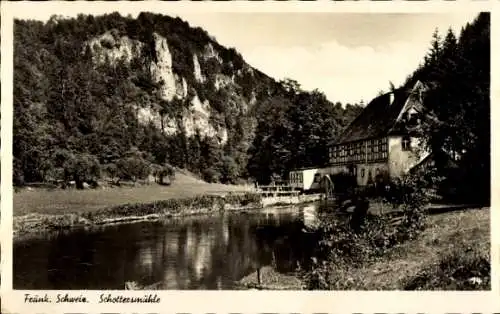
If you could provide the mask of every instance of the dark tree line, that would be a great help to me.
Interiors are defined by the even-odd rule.
[[[429,114],[436,118],[423,129],[427,146],[433,151],[445,150],[457,160],[458,168],[454,173],[442,173],[456,187],[456,194],[462,196],[464,200],[490,202],[490,124],[490,13],[481,13],[474,21],[464,26],[458,36],[450,29],[443,37],[436,31],[433,35],[430,51],[425,58],[424,62],[409,78],[407,83],[411,84],[418,79],[425,82],[430,87],[424,98],[425,107]]]
[[[274,178],[286,178],[290,170],[305,167],[322,167],[328,163],[328,148],[340,133],[362,110],[362,106],[346,104],[345,109],[339,102],[334,105],[327,100],[324,94],[317,91],[307,92],[302,90],[297,82],[286,79],[283,83],[284,90],[266,99],[258,109],[256,115],[258,123],[254,140],[250,149],[249,174],[261,182],[268,182]]]
[[[14,32],[14,184],[19,185],[32,182],[61,181],[75,181],[79,188],[85,183],[94,184],[103,177],[115,180],[138,180],[154,173],[160,181],[173,172],[173,166],[184,168],[200,175],[207,181],[232,183],[252,177],[267,181],[271,173],[282,174],[293,167],[324,163],[326,140],[333,138],[355,115],[360,107],[333,105],[319,92],[306,93],[290,82],[277,82],[247,64],[236,50],[222,47],[201,28],[192,28],[182,19],[142,12],[136,20],[114,13],[97,17],[81,15],[72,19],[51,18],[48,22],[15,20]],[[152,108],[162,117],[180,121],[191,100],[195,95],[210,102],[210,123],[217,128],[227,129],[227,142],[222,144],[213,138],[205,137],[198,133],[188,137],[180,124],[177,134],[166,134],[158,125],[139,123],[137,108]],[[164,100],[158,94],[162,83],[153,81],[149,66],[157,57],[153,36],[155,32],[167,38],[173,61],[173,73],[186,79],[189,95],[183,99]],[[85,43],[109,31],[116,40],[124,36],[143,44],[140,52],[129,60],[96,62],[91,48]],[[193,53],[203,54],[209,43],[222,61],[211,58],[199,58],[200,66],[206,82],[197,82],[194,76]],[[232,83],[219,89],[215,88],[216,75],[232,78]],[[109,50],[119,42],[101,40],[101,46]],[[268,120],[272,111],[276,119]]]

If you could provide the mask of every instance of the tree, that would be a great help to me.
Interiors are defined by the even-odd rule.
[[[432,67],[436,66],[440,58],[442,51],[442,46],[441,37],[437,28],[436,28],[432,36],[431,47],[429,52],[425,57],[424,59],[427,66]]]
[[[394,92],[396,89],[396,88],[392,81],[389,81],[389,90],[390,92]]]
[[[131,180],[135,182],[139,179],[145,179],[149,174],[149,163],[143,158],[139,156],[132,156],[128,157],[122,158],[117,161],[117,165],[120,170],[119,175],[121,179],[127,180]]]
[[[185,21],[151,13],[141,13],[136,20],[115,13],[101,16],[80,15],[75,18],[53,17],[47,22],[15,20],[14,27],[14,116],[13,167],[15,184],[52,180],[63,176],[63,166],[58,159],[63,151],[67,153],[65,162],[68,181],[77,178],[79,187],[89,178],[99,176],[72,169],[77,167],[101,165],[106,175],[114,179],[127,178],[134,180],[145,175],[146,164],[171,165],[203,174],[212,181],[235,182],[238,177],[245,178],[251,175],[266,180],[274,173],[281,176],[295,166],[323,164],[327,144],[355,115],[357,108],[349,105],[344,109],[340,103],[335,106],[318,93],[303,91],[297,81],[290,79],[278,82],[247,64],[236,50],[223,47],[201,29],[192,29]],[[187,97],[167,101],[160,96],[161,85],[151,73],[151,63],[158,61],[154,33],[167,39],[172,57],[172,67],[177,79],[186,81],[189,88]],[[196,96],[210,104],[209,122],[214,129],[227,132],[227,142],[223,143],[218,140],[202,138],[199,133],[189,137],[183,122],[191,101]],[[198,58],[206,80],[202,83],[196,81],[193,72],[193,54],[203,56],[210,45],[213,49],[211,58]],[[133,46],[131,58],[114,58],[121,36],[129,37]],[[167,117],[178,122],[177,132],[166,135],[164,122]],[[88,44],[106,32],[115,39],[107,43]],[[139,120],[138,115],[144,108],[152,113],[150,124]],[[216,80],[223,78],[229,84],[217,88]],[[136,154],[129,154],[136,147]]]
[[[228,156],[224,156],[222,159],[221,180],[221,182],[226,183],[230,183],[234,184],[240,176],[238,166],[236,162],[233,158]]]
[[[443,149],[456,157],[461,173],[462,182],[454,182],[458,187],[460,197],[468,196],[470,200],[489,202],[490,180],[490,102],[489,98],[490,82],[489,68],[490,62],[489,13],[481,13],[472,23],[464,27],[458,41],[453,32],[449,30],[443,42],[438,44],[438,36],[434,35],[432,47],[426,59],[426,64],[415,74],[425,80],[429,88],[424,98],[425,108],[429,113],[437,118],[428,124],[423,133],[427,146],[434,151],[439,151]]]
[[[89,183],[95,186],[97,184],[97,180],[100,178],[101,172],[100,165],[96,157],[92,155],[84,153],[80,154],[70,154],[72,153],[66,155],[66,159],[63,164],[64,174],[66,181],[73,180],[75,181],[76,187],[78,189],[83,189],[84,187],[83,183]]]
[[[167,164],[163,165],[160,165],[154,164],[152,165],[151,166],[151,171],[157,180],[157,182],[161,185],[165,185],[169,184],[174,180],[175,176],[175,171],[173,167]],[[164,181],[166,177],[168,179],[168,183]]]

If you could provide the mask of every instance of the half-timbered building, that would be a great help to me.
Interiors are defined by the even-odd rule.
[[[327,171],[331,174],[342,172],[347,172],[355,176],[358,184],[362,186],[369,184],[380,178],[392,178],[401,176],[422,160],[427,154],[422,148],[416,131],[420,125],[423,118],[423,112],[422,97],[425,90],[425,85],[419,81],[410,88],[401,88],[377,97],[371,101],[355,120],[348,126],[338,139],[329,149],[329,158],[330,164]]]

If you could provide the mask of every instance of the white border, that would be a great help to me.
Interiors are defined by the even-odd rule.
[[[78,312],[91,313],[114,312],[129,312],[144,313],[152,311],[174,313],[241,313],[245,312],[268,313],[311,313],[358,312],[363,313],[390,312],[419,312],[434,313],[491,312],[500,311],[500,234],[498,227],[500,216],[498,209],[500,190],[498,184],[499,170],[494,160],[500,160],[500,149],[495,143],[494,125],[499,125],[500,77],[500,1],[427,1],[335,2],[247,2],[243,1],[229,2],[80,2],[53,2],[1,2],[1,37],[2,41],[1,54],[2,101],[1,116],[2,161],[1,212],[1,266],[2,280],[1,284],[2,310],[12,313],[59,313]],[[87,14],[119,11],[123,14],[160,9],[166,14],[198,11],[203,12],[365,12],[409,12],[491,11],[491,52],[492,156],[492,196],[491,219],[492,241],[492,291],[486,292],[377,292],[335,291],[325,292],[233,291],[155,291],[162,300],[160,304],[153,305],[141,304],[97,304],[99,294],[113,291],[87,291],[82,293],[94,302],[85,305],[27,304],[23,303],[25,291],[12,291],[12,139],[12,17],[28,10],[45,11],[63,15],[76,11]],[[143,291],[119,291],[123,296],[143,296]],[[54,296],[56,291],[46,291]],[[68,291],[75,295],[77,291]]]

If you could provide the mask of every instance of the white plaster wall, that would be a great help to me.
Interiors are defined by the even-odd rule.
[[[348,169],[347,167],[342,165],[343,166],[332,166],[320,169],[319,172],[320,173],[324,175],[325,174],[333,175],[348,171]]]
[[[391,178],[398,177],[402,176],[405,173],[413,166],[418,162],[418,138],[411,138],[411,145],[412,149],[409,151],[402,151],[402,136],[390,136],[388,141],[389,159],[388,165]]]
[[[356,167],[356,176],[357,184],[361,186],[364,186],[368,184],[368,180],[371,174],[372,181],[374,182],[375,181],[375,177],[380,173],[387,172],[388,170],[388,164],[385,162],[378,162],[380,163],[375,163],[357,164]],[[363,173],[363,169],[364,171],[364,176]]]
[[[303,179],[304,177],[303,184],[304,189],[310,189],[314,181],[314,177],[317,172],[318,174],[318,169],[308,169],[303,171],[304,174]]]

